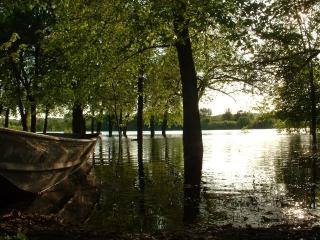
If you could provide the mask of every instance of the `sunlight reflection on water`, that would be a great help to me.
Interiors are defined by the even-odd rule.
[[[306,220],[316,222],[318,213],[317,171],[313,167],[309,152],[310,139],[308,135],[289,135],[285,133],[279,133],[275,130],[250,130],[245,132],[240,130],[231,130],[227,131],[203,131],[204,152],[201,193],[200,201],[194,204],[199,207],[199,213],[196,217],[195,224],[200,227],[207,227],[213,225],[231,223],[235,225],[267,226],[282,223],[300,223]],[[141,173],[137,159],[137,142],[132,140],[136,135],[131,132],[128,139],[123,139],[122,148],[119,152],[118,139],[104,136],[102,143],[96,147],[96,151],[93,161],[101,193],[99,204],[90,221],[91,225],[98,228],[133,231],[145,231],[163,229],[175,229],[183,227],[183,222],[186,212],[183,203],[183,149],[181,132],[170,132],[167,139],[157,136],[154,140],[145,134],[143,149],[143,177]]]

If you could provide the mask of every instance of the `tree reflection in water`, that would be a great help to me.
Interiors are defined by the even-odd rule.
[[[184,186],[184,196],[183,221],[185,225],[187,225],[195,223],[198,215],[199,215],[200,195],[200,182],[199,180],[199,185],[198,187],[194,187]]]
[[[96,154],[95,159],[96,165],[95,170],[96,176],[100,183],[100,208],[95,211],[89,222],[90,226],[117,231],[154,231],[164,229],[182,229],[185,225],[196,224],[201,226],[216,224],[225,224],[229,223],[258,226],[281,223],[303,221],[309,218],[309,212],[313,208],[317,211],[318,190],[317,189],[318,179],[317,159],[309,150],[310,142],[307,135],[297,135],[279,134],[275,131],[258,130],[247,133],[243,133],[239,131],[213,131],[204,136],[205,149],[204,166],[201,179],[198,179],[197,187],[191,187],[184,184],[183,173],[183,150],[181,134],[175,136],[169,135],[166,139],[156,135],[154,139],[144,136],[143,145],[129,139],[123,139],[122,149],[119,149],[117,138],[104,138],[102,154]],[[101,162],[98,158],[105,159]]]
[[[143,139],[138,139],[138,174],[140,195],[139,202],[139,211],[141,215],[142,218],[144,218],[145,214],[145,204],[144,200],[145,186],[145,177],[144,172],[143,153]]]
[[[289,139],[287,155],[287,161],[280,164],[285,166],[279,166],[280,171],[278,172],[282,174],[278,176],[279,180],[283,179],[283,181],[285,184],[288,192],[287,195],[290,196],[295,203],[304,205],[314,209],[316,208],[316,187],[319,180],[317,173],[317,162],[318,160],[316,148],[312,146],[312,142],[310,140],[310,145],[305,145],[305,141],[303,140],[301,135],[294,135]],[[282,157],[286,155],[285,153],[281,153]]]

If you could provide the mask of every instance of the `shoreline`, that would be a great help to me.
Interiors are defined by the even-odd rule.
[[[48,217],[15,215],[9,221],[8,217],[4,223],[1,217],[0,226],[1,230],[0,239],[19,239],[38,240],[42,239],[51,240],[82,240],[89,239],[94,240],[103,239],[126,240],[146,239],[147,240],[179,240],[177,239],[186,240],[192,239],[203,240],[231,240],[246,239],[250,240],[257,239],[265,240],[268,239],[272,240],[289,239],[320,239],[320,226],[316,226],[312,227],[307,224],[299,225],[289,225],[285,224],[272,226],[268,228],[253,228],[249,226],[242,228],[235,227],[230,224],[222,226],[213,226],[203,230],[199,230],[192,228],[187,228],[182,230],[168,231],[158,231],[150,233],[141,233],[102,231],[102,230],[97,231],[84,227],[79,224],[74,225],[62,223],[58,218]],[[20,239],[15,237],[20,235]]]

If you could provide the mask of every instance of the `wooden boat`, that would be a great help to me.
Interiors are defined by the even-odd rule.
[[[78,138],[71,134],[52,134],[46,135],[20,131],[10,129],[0,128],[0,174],[18,188],[27,192],[38,193],[45,191],[63,180],[72,172],[78,169],[88,159],[94,148],[99,135],[98,134],[86,135],[84,137]]]

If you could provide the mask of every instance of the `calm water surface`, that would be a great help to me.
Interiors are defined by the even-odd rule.
[[[318,206],[319,198],[317,169],[312,159],[310,151],[310,136],[305,134],[291,135],[284,133],[279,133],[275,130],[250,130],[245,132],[238,130],[226,131],[203,131],[204,155],[200,197],[193,199],[192,207],[186,205],[183,182],[183,156],[182,133],[178,132],[169,133],[167,138],[158,137],[151,139],[148,135],[144,135],[143,150],[143,164],[137,160],[137,142],[132,140],[137,137],[132,133],[127,139],[123,139],[119,148],[118,137],[109,138],[105,136],[97,146],[92,161],[100,192],[99,202],[90,219],[88,225],[94,228],[118,231],[147,231],[179,229],[191,225],[205,228],[213,225],[232,224],[236,226],[269,226],[274,224],[311,222],[317,224],[320,213]]]

